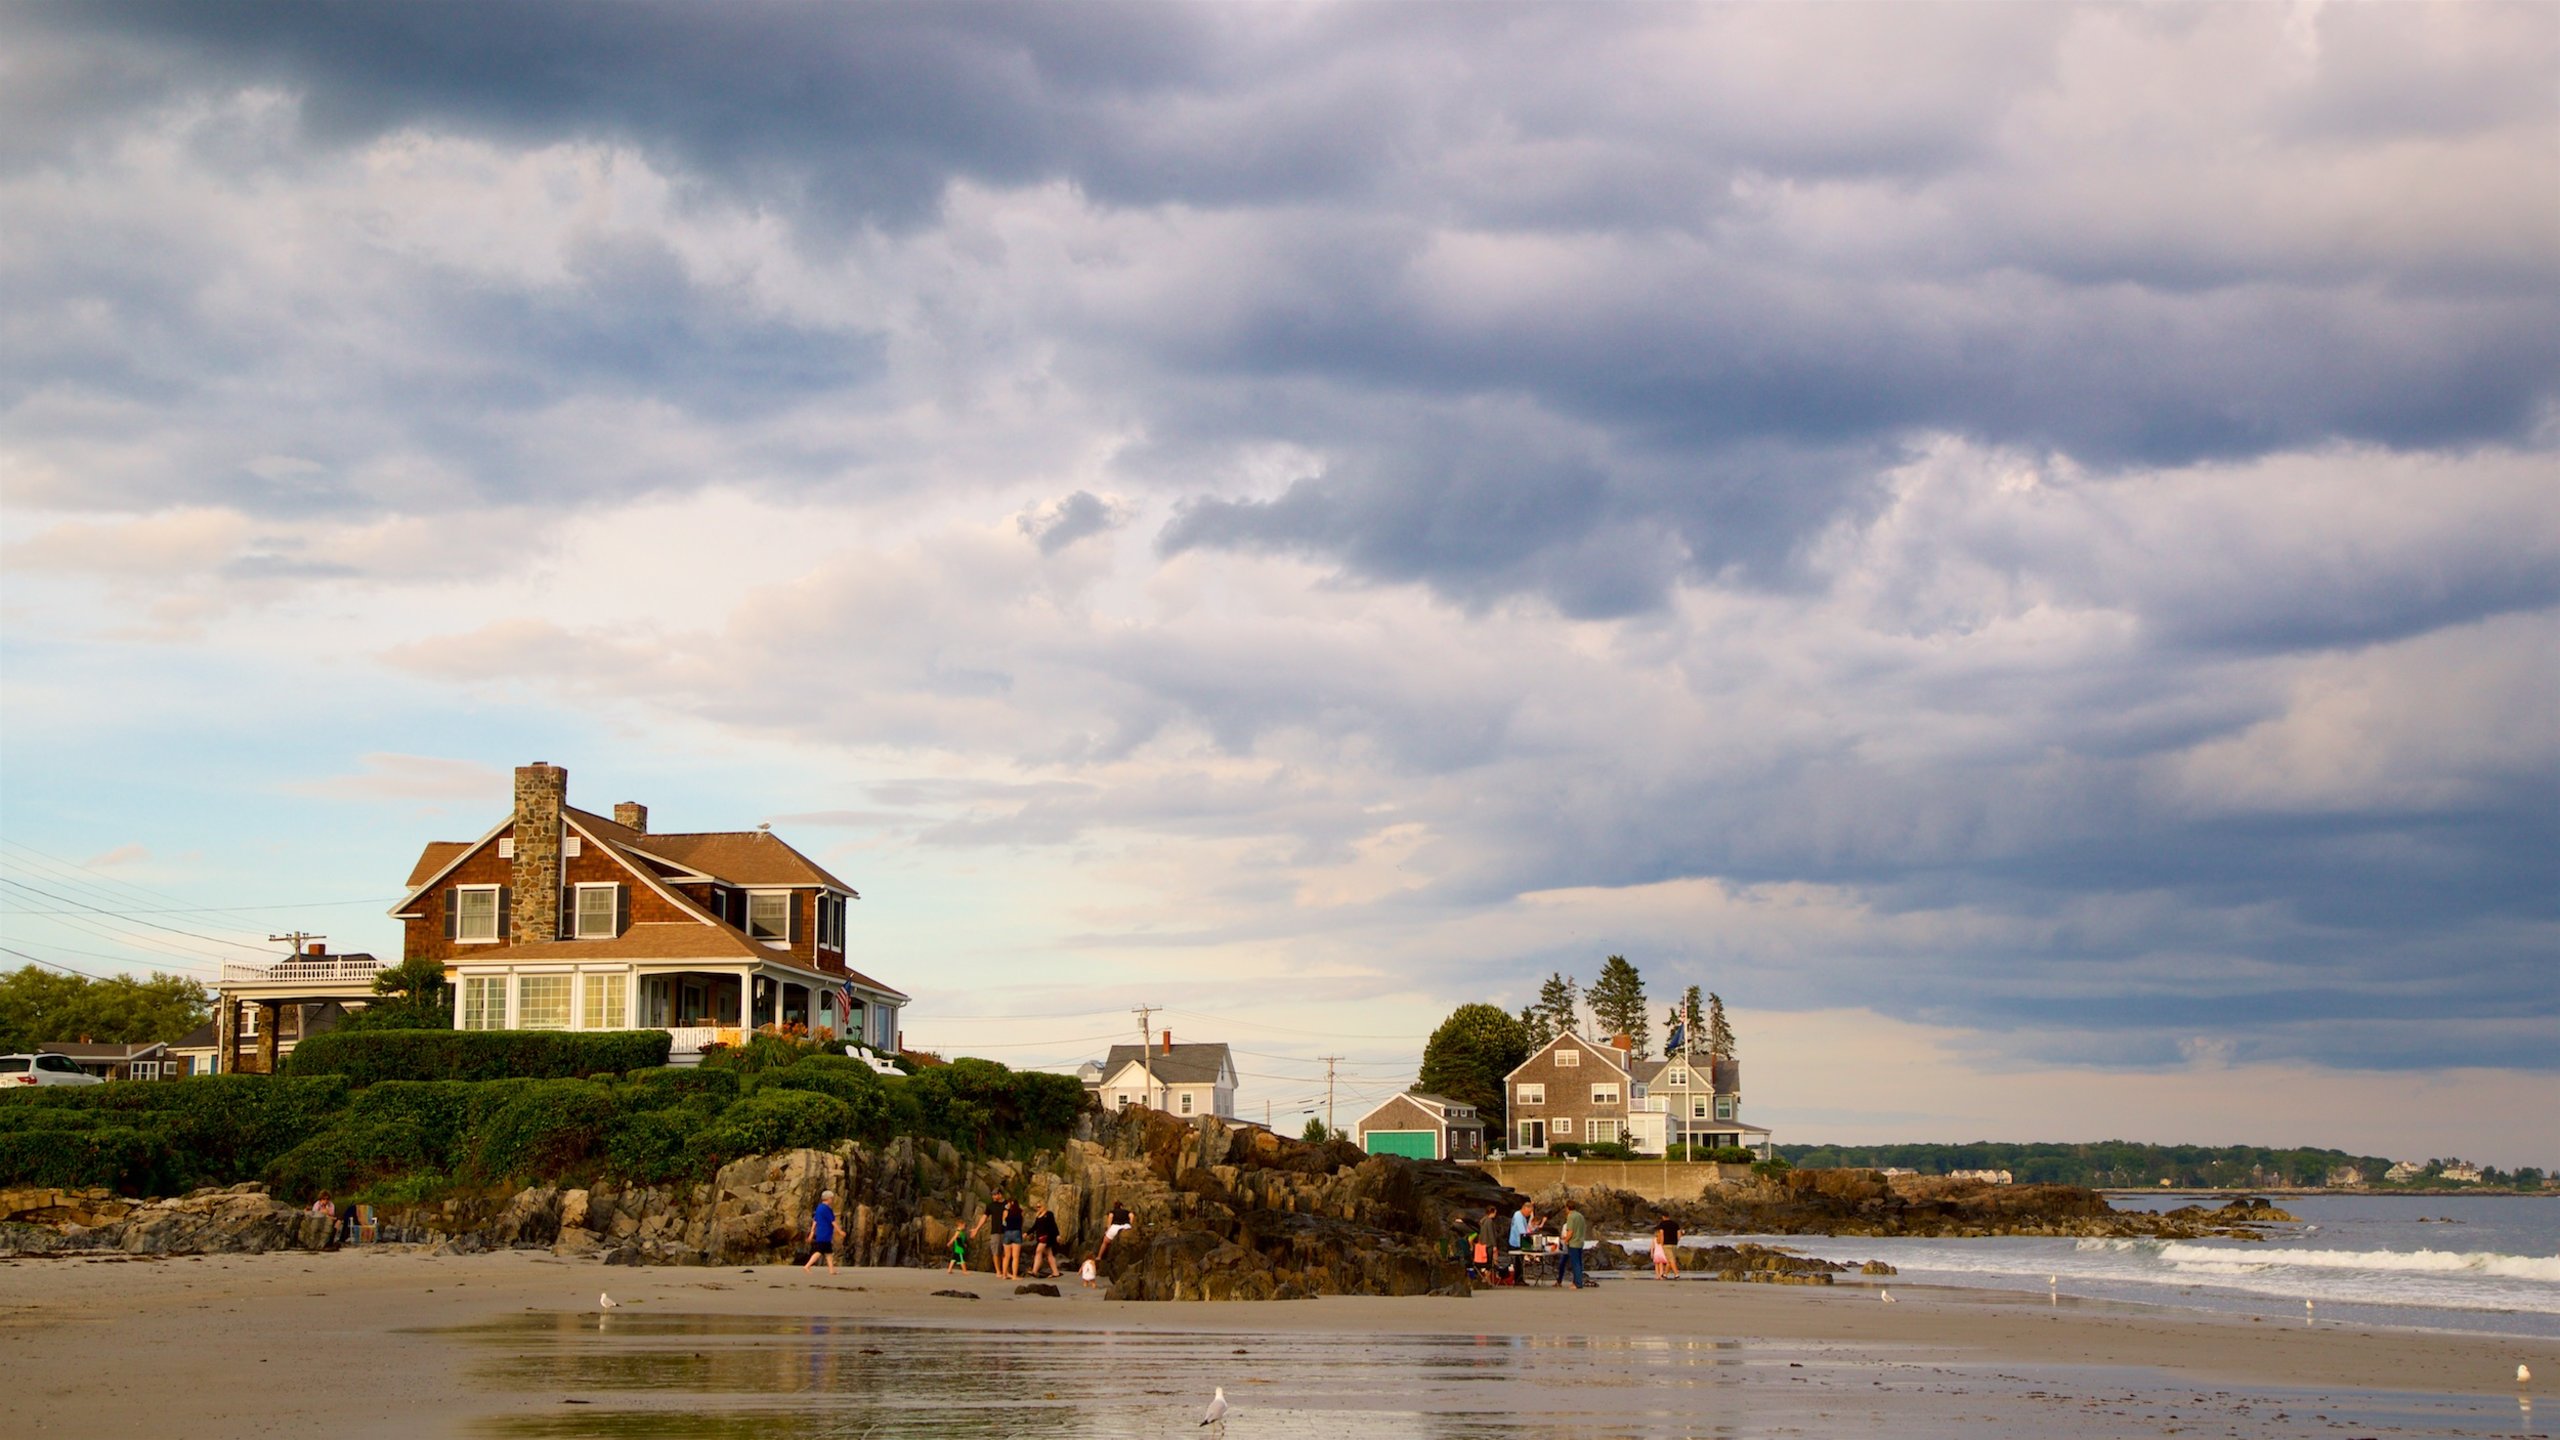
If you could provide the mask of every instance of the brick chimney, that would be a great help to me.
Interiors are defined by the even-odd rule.
[[[1168,1056],[1173,1045],[1173,1032],[1168,1028],[1162,1033],[1162,1052]]]
[[[1630,1056],[1634,1047],[1634,1041],[1630,1035],[1622,1032],[1612,1037],[1608,1044]]]
[[[566,769],[538,761],[515,770],[512,889],[508,939],[510,944],[542,943],[558,939],[562,892],[562,816],[565,805]]]
[[[614,808],[613,817],[616,823],[626,828],[645,835],[648,830],[648,808],[639,802],[618,802]]]
[[[316,941],[309,943],[306,947],[307,954],[312,957],[322,957],[326,955],[325,942]]]

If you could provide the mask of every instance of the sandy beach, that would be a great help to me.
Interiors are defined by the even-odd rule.
[[[385,1250],[161,1260],[20,1260],[0,1264],[0,1404],[22,1433],[144,1434],[179,1425],[195,1436],[705,1434],[703,1411],[770,1404],[779,1390],[860,1400],[863,1357],[896,1356],[882,1337],[903,1337],[934,1357],[986,1349],[1055,1357],[1037,1371],[1082,1374],[1091,1354],[1217,1357],[1154,1375],[1154,1410],[1089,1433],[1169,1432],[1217,1374],[1240,1399],[1235,1433],[1326,1434],[1325,1407],[1434,1409],[1428,1393],[1400,1402],[1396,1357],[1528,1355],[1500,1372],[1522,1388],[1496,1412],[1538,1411],[1582,1375],[1625,1370],[1628,1386],[1715,1383],[1718,1405],[1756,1418],[1737,1433],[2094,1434],[2238,1433],[2536,1433],[2550,1425],[2526,1404],[2560,1379],[2560,1342],[2174,1315],[2132,1306],[1895,1285],[1890,1306],[1870,1286],[1768,1287],[1616,1277],[1590,1291],[1502,1290],[1460,1300],[1361,1298],[1231,1305],[1112,1303],[1066,1279],[1060,1297],[1020,1296],[995,1279],[922,1270],[629,1269],[521,1252],[458,1258]],[[1552,1433],[1691,1434],[1651,1407],[1560,1411]],[[1035,1375],[1021,1403],[1072,1412],[1080,1400]],[[879,1433],[962,1433],[918,1416]],[[1416,1434],[1520,1433],[1500,1425],[1417,1430]],[[761,1367],[723,1378],[720,1353]],[[2521,1391],[2512,1377],[2520,1360],[2538,1373]],[[931,1388],[907,1364],[901,1391]],[[1249,1426],[1253,1400],[1273,1424]],[[599,1289],[625,1303],[599,1312]]]

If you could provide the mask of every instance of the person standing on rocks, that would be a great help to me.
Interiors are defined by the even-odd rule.
[[[1097,1264],[1106,1255],[1112,1243],[1122,1234],[1133,1228],[1133,1216],[1125,1201],[1115,1201],[1110,1210],[1106,1227],[1102,1241],[1093,1258]]]
[[[1592,1239],[1592,1227],[1587,1217],[1572,1199],[1564,1201],[1561,1229],[1562,1250],[1558,1283],[1560,1288],[1569,1278],[1575,1289],[1588,1288],[1585,1249]]]
[[[831,1275],[838,1271],[835,1253],[835,1212],[832,1203],[833,1190],[823,1190],[814,1208],[810,1226],[806,1239],[811,1251],[801,1267],[805,1271],[813,1267],[822,1255],[825,1259]]]
[[[1060,1229],[1056,1218],[1045,1202],[1038,1205],[1028,1232],[1034,1247],[1032,1274],[1035,1279],[1040,1275],[1042,1262],[1046,1261],[1048,1276],[1058,1278],[1061,1273],[1058,1261],[1058,1249],[1060,1241]]]

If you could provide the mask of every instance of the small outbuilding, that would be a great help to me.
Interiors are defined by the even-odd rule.
[[[1354,1127],[1359,1144],[1366,1153],[1398,1155],[1416,1159],[1476,1160],[1484,1157],[1484,1123],[1474,1106],[1425,1092],[1414,1091],[1394,1096],[1363,1116]]]

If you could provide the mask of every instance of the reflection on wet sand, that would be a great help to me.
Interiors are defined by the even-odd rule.
[[[821,1437],[1054,1437],[1075,1440],[1192,1434],[1214,1386],[1226,1388],[1234,1436],[1360,1436],[1367,1440],[1560,1440],[1598,1435],[1668,1440],[1779,1434],[2005,1437],[2179,1433],[2209,1423],[2265,1435],[2326,1434],[2350,1418],[2368,1434],[2513,1434],[2514,1411],[2502,1408],[2495,1425],[2456,1398],[2365,1396],[2346,1404],[2301,1392],[2199,1390],[2109,1371],[2026,1378],[1815,1345],[1780,1346],[1686,1337],[1170,1334],[1148,1331],[863,1324],[827,1318],[618,1313],[532,1314],[448,1334],[479,1350],[478,1378],[533,1402],[533,1409],[485,1422],[485,1437],[662,1437],[666,1440],[817,1440]]]

